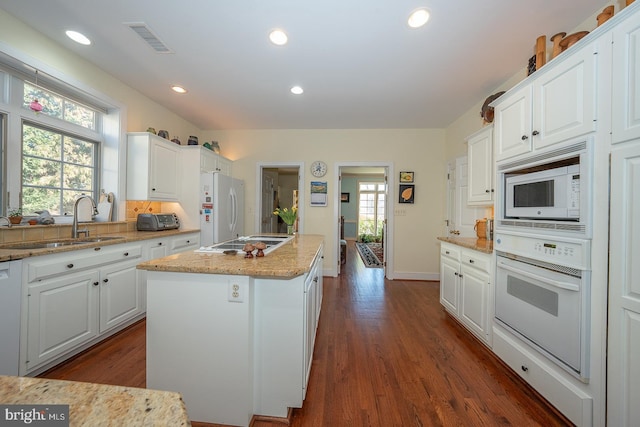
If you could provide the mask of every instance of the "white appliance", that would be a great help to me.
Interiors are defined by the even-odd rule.
[[[495,320],[544,354],[551,360],[583,382],[588,382],[589,375],[590,297],[590,240],[576,239],[497,232],[495,236],[494,246],[497,255],[495,301]]]
[[[10,375],[17,376],[19,371],[20,326],[21,288],[21,278],[22,260],[10,261],[0,263],[0,375]]]
[[[525,218],[567,220],[579,221],[580,217],[580,164],[574,164],[568,166],[528,173],[516,174],[509,174],[505,176],[505,218]]]
[[[243,234],[244,216],[244,182],[219,173],[202,173],[200,181],[200,245],[206,246],[236,238]]]

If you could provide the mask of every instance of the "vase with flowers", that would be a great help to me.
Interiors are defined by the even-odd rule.
[[[279,216],[287,225],[287,234],[291,235],[294,234],[294,224],[296,220],[297,216],[297,207],[293,206],[291,209],[285,208],[282,209],[278,207],[272,214]]]

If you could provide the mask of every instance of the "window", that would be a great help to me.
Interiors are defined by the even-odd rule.
[[[31,102],[37,99],[43,108],[40,113],[53,117],[93,130],[96,130],[96,114],[95,110],[84,106],[65,97],[37,86],[25,82],[23,93],[23,107],[29,108]]]
[[[68,212],[72,212],[74,201],[81,194],[95,195],[97,188],[97,156],[99,144],[97,142],[63,133],[63,132],[40,127],[24,121],[22,129],[22,206],[24,214],[32,214],[36,211],[46,209],[53,215],[63,215]]]
[[[358,185],[358,236],[364,234],[382,237],[382,232],[385,216],[386,183],[382,182],[360,182]]]

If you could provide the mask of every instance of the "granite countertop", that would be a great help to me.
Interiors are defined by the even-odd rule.
[[[33,240],[29,239],[20,241],[0,243],[0,262],[38,256],[97,247],[146,240],[191,233],[199,233],[199,229],[178,229],[174,230],[165,230],[157,232],[131,231],[125,231],[102,233],[95,234],[91,233],[89,238],[114,237],[122,237],[117,239],[97,242],[93,242],[80,245],[70,245],[51,248],[25,249],[11,248],[6,248],[9,246],[18,246],[22,244],[52,241],[62,241],[83,240],[83,238],[76,239],[72,239],[65,235],[65,238],[57,238],[53,237]]]
[[[444,242],[450,243],[470,249],[490,254],[493,252],[493,240],[482,239],[470,237],[438,237],[437,239]]]
[[[0,376],[0,404],[36,405],[51,405],[58,404],[69,405],[69,426],[88,426],[92,425],[119,426],[191,426],[185,404],[180,394],[174,392],[80,382],[9,376]]]
[[[137,267],[144,270],[174,272],[215,274],[241,275],[259,277],[281,277],[288,278],[298,276],[310,271],[311,265],[323,242],[323,235],[312,235],[298,234],[292,239],[264,257],[244,258],[243,252],[233,255],[185,252],[141,263]]]

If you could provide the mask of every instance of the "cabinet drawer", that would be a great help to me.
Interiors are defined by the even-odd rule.
[[[195,234],[194,235],[180,236],[174,238],[171,242],[170,249],[172,253],[183,251],[191,248],[196,249],[199,247],[199,236]]]
[[[490,257],[486,256],[482,253],[466,251],[463,251],[461,255],[461,263],[478,269],[487,273],[490,273]]]
[[[62,274],[98,267],[102,265],[133,259],[140,258],[142,254],[142,249],[141,245],[117,245],[119,246],[107,249],[100,247],[78,251],[72,251],[59,254],[55,254],[38,261],[30,262],[27,265],[27,282],[29,283]]]
[[[442,256],[458,261],[460,261],[460,250],[454,246],[446,244],[441,244],[441,256]]]
[[[540,358],[527,349],[508,333],[498,328],[494,328],[493,351],[501,359],[518,375],[522,378],[559,410],[564,415],[577,425],[592,426],[592,413],[593,399],[575,386],[560,373],[547,366]]]

